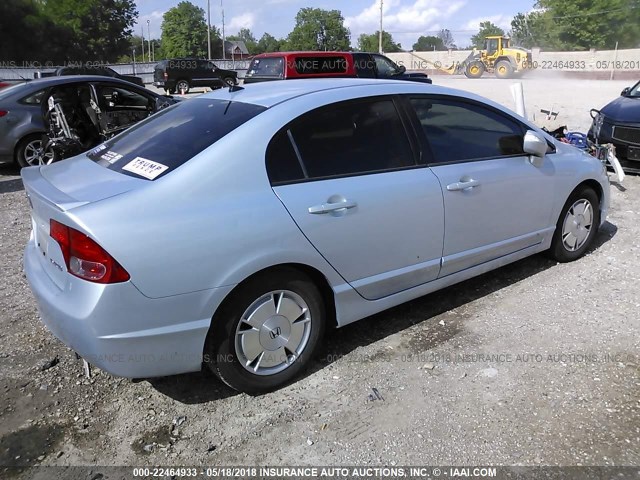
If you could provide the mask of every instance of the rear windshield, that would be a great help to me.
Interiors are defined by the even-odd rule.
[[[87,155],[91,159],[110,169],[138,178],[154,180],[174,170],[241,125],[265,110],[264,106],[215,99],[195,98],[177,104],[163,110],[121,134],[91,150]]]
[[[327,56],[325,57],[297,57],[295,60],[295,67],[297,72],[301,74],[333,74],[346,73],[348,65],[346,59],[341,56]]]
[[[277,77],[282,78],[284,74],[284,57],[268,57],[264,58],[254,59],[248,69],[246,76],[250,77],[254,76]]]

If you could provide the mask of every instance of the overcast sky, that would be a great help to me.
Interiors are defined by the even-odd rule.
[[[507,31],[510,27],[510,21],[516,13],[531,11],[535,0],[508,0],[504,1],[476,0],[384,0],[384,30],[391,32],[395,40],[400,42],[405,49],[410,49],[420,35],[436,34],[442,27],[451,30],[458,45],[463,47],[468,45],[470,36],[477,32],[480,21],[490,20]],[[306,1],[282,0],[223,0],[225,16],[225,31],[226,35],[235,34],[242,27],[250,28],[257,39],[266,31],[278,38],[284,37],[293,29],[296,14],[300,8],[309,7],[340,10],[351,32],[352,44],[356,43],[358,36],[362,33],[372,33],[379,29],[380,0],[310,0]],[[153,38],[160,38],[162,17],[166,11],[177,4],[179,0],[135,0],[140,16],[134,33],[140,35],[140,24],[144,26],[144,36],[147,37],[147,20],[150,20],[150,31]],[[221,0],[211,0],[211,23],[220,29],[222,24]],[[191,0],[195,4],[207,10],[207,0]]]

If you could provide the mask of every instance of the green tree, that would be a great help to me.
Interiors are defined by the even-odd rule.
[[[218,59],[223,57],[223,51],[221,31],[214,26],[212,26],[210,35],[211,39],[212,48],[212,58],[218,58]]]
[[[357,45],[358,51],[369,52],[379,52],[379,30],[372,34],[361,34],[358,38]],[[382,46],[383,52],[392,53],[402,51],[401,44],[394,42],[392,35],[390,33],[383,30],[382,39]]]
[[[260,54],[258,53],[276,52],[281,51],[284,41],[277,39],[268,33],[265,32],[257,43],[255,54]]]
[[[242,28],[237,35],[233,35],[226,37],[226,40],[231,41],[243,41],[245,44],[250,54],[254,54],[257,53],[257,46],[258,42],[252,33],[250,29],[246,28]]]
[[[560,46],[558,38],[558,29],[548,11],[534,11],[526,14],[518,13],[511,22],[511,34],[513,39],[513,43],[526,48],[538,47],[548,49],[553,49]]]
[[[438,34],[437,36],[442,40],[442,42],[446,49],[456,49],[457,47],[453,36],[450,30],[446,29],[442,29]]]
[[[136,62],[142,62],[143,58],[142,53],[142,39],[140,35],[134,35],[129,38],[129,44],[128,53],[118,58],[117,63],[132,63],[134,58],[133,52],[135,48],[135,58]],[[162,42],[158,39],[151,39],[151,48],[154,61],[158,61],[167,58],[163,55],[162,48]],[[144,42],[144,60],[148,62],[148,50],[149,48],[148,41],[145,37]]]
[[[129,63],[133,61],[133,54],[135,48],[135,56],[136,62],[141,62],[142,60],[141,52],[142,48],[142,39],[140,35],[133,35],[128,38],[128,46],[127,53],[122,55],[117,59],[117,63]],[[147,40],[145,37],[144,51],[146,60],[147,51],[148,49],[147,44]],[[157,56],[157,50],[156,53]]]
[[[181,1],[177,6],[170,9],[163,15],[162,30],[162,52],[167,58],[186,57],[197,57],[202,58],[206,57],[208,53],[207,42],[207,27],[204,10],[188,1]],[[216,56],[212,51],[212,56]]]
[[[43,33],[51,27],[48,23],[37,3],[31,0],[0,1],[0,31],[4,40],[0,42],[0,60],[20,64],[24,62],[47,61],[51,59],[42,57],[35,52],[42,52]]]
[[[620,48],[636,48],[640,42],[640,6],[637,0],[539,0],[535,6],[545,10],[545,14],[555,26],[557,30],[557,40],[559,48],[567,50],[585,50],[590,48],[603,49],[613,49],[618,41]]]
[[[434,36],[420,36],[417,42],[413,44],[413,51],[442,51],[447,50],[447,48],[440,37]]]
[[[486,42],[484,38],[488,36],[501,35],[505,35],[504,30],[489,21],[485,21],[480,23],[479,27],[480,27],[478,34],[472,36],[471,40],[473,47],[480,49],[484,48]]]
[[[293,30],[288,36],[287,41],[286,48],[292,50],[312,50],[316,51],[327,50],[333,51],[338,50],[350,50],[350,32],[348,28],[344,26],[344,18],[339,10],[325,10],[317,8],[301,8],[296,16],[296,24]]]
[[[49,0],[39,3],[42,14],[47,18],[57,31],[56,35],[48,34],[48,42],[52,43],[55,51],[62,51],[66,60],[81,61],[112,61],[124,54],[128,53],[129,44],[128,39],[132,33],[132,29],[138,14],[133,0]]]

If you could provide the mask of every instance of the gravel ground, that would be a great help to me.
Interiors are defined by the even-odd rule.
[[[3,251],[0,306],[0,466],[63,465],[453,465],[640,465],[640,288],[640,177],[627,177],[623,186],[613,186],[610,219],[598,236],[595,248],[585,258],[570,264],[558,264],[538,255],[393,309],[328,335],[326,346],[301,381],[274,393],[256,397],[235,393],[206,373],[137,381],[116,378],[97,370],[88,380],[75,356],[40,324],[34,301],[22,273],[21,257],[30,229],[28,206],[16,169],[2,166],[0,173],[0,246]],[[625,84],[599,82],[587,105],[582,95],[597,84],[583,81],[575,89],[565,81],[563,94],[556,99],[575,127],[585,125],[584,112],[617,95]],[[447,83],[472,89],[511,106],[498,81],[463,82],[452,78]],[[525,83],[525,96],[536,106],[546,102],[548,85],[533,81]],[[1,471],[0,478],[27,477],[34,472]]]

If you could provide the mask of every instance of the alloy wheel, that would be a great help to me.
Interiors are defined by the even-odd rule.
[[[50,150],[45,152],[41,140],[33,140],[26,145],[24,149],[24,159],[27,164],[31,166],[42,165],[47,165],[52,163],[54,159],[54,153]]]

